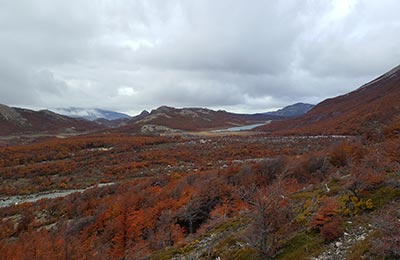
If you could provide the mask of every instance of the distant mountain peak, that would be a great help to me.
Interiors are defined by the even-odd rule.
[[[142,116],[146,116],[150,114],[147,110],[144,110],[138,115]]]
[[[125,114],[113,111],[100,109],[96,108],[83,108],[71,107],[69,108],[59,108],[53,109],[51,110],[55,112],[69,117],[76,118],[82,118],[87,120],[94,121],[98,119],[105,119],[111,121],[121,119],[126,119],[130,118],[130,116]]]
[[[84,120],[71,118],[46,110],[35,111],[22,108],[10,107],[0,104],[0,135],[21,134],[54,133],[77,132],[98,129],[98,126],[94,123]]]
[[[21,125],[26,123],[27,121],[26,119],[22,117],[20,113],[19,113],[14,109],[5,105],[0,104],[0,119],[2,119],[6,121],[9,121],[14,122]]]
[[[155,109],[151,110],[150,114],[161,113],[169,113],[174,111],[177,110],[177,109],[173,107],[167,106],[163,105],[165,106],[161,106]]]
[[[265,113],[265,114],[277,116],[286,117],[295,117],[300,116],[306,113],[311,110],[314,106],[313,104],[299,102],[292,105],[290,105],[276,111],[270,112]]]
[[[126,132],[160,132],[183,131],[181,130],[190,131],[205,130],[238,126],[248,125],[256,123],[263,123],[270,120],[281,119],[281,117],[273,116],[265,114],[238,114],[227,112],[223,110],[216,111],[211,109],[200,107],[194,107],[176,108],[168,106],[161,106],[156,109],[152,109],[149,115],[147,111],[141,113],[141,114],[131,118],[126,124],[119,129],[119,131]]]
[[[327,99],[321,102],[305,115],[294,119],[278,122],[274,122],[269,125],[262,128],[266,131],[288,134],[298,133],[305,134],[327,134],[364,135],[370,138],[381,138],[385,128],[398,121],[400,117],[400,108],[399,104],[400,96],[400,66],[398,66],[351,92],[332,98]]]

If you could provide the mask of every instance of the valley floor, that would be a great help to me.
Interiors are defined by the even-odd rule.
[[[398,245],[393,239],[399,236],[398,219],[400,193],[398,184],[400,168],[398,162],[400,147],[398,137],[389,137],[379,142],[371,142],[355,136],[298,136],[274,137],[247,131],[230,133],[192,132],[161,136],[137,136],[118,134],[96,134],[63,138],[51,138],[24,145],[16,145],[0,148],[0,259],[243,259],[330,259],[366,257],[373,258],[398,257]]]

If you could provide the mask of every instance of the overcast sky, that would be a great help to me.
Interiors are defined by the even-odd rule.
[[[100,1],[86,0],[0,0],[0,103],[31,108],[80,107],[92,107],[108,109],[135,114],[144,109],[151,109],[163,105],[182,107],[206,107],[241,112],[262,112],[288,105],[298,101],[317,103],[326,98],[346,93],[400,64],[400,0],[307,0],[302,1],[232,0],[104,0]]]

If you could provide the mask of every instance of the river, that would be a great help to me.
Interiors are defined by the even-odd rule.
[[[270,123],[270,121],[266,121],[268,122],[254,124],[241,126],[234,127],[223,129],[213,130],[212,132],[216,133],[219,132],[231,132],[246,131],[251,130],[257,127],[265,125]]]

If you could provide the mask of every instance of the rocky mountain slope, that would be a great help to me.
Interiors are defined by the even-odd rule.
[[[300,116],[306,113],[312,109],[315,105],[306,103],[302,103],[300,102],[292,105],[290,105],[276,111],[268,112],[264,113],[264,114],[277,116],[288,117],[295,117]]]
[[[279,132],[282,134],[300,133],[307,134],[358,134],[379,135],[387,126],[400,119],[400,65],[374,80],[347,94],[326,100],[320,103],[303,116],[290,120],[275,122],[269,125],[259,128],[265,131],[275,133]]]
[[[249,114],[237,114],[231,113],[221,110],[216,111],[204,108],[175,108],[166,106],[162,106],[153,110],[149,113],[145,112],[127,122],[125,126],[119,128],[119,131],[126,132],[145,132],[164,131],[197,130],[201,130],[250,124],[257,122],[264,122],[270,120],[274,120],[282,118],[278,116],[261,114],[247,115]]]
[[[48,110],[35,111],[27,109],[9,107],[4,105],[0,105],[0,135],[23,134],[49,133],[70,132],[78,132],[98,129],[100,127],[95,123],[81,119],[76,119],[57,114]]]
[[[50,109],[56,113],[70,117],[75,118],[82,118],[87,120],[94,121],[98,119],[105,119],[111,121],[121,119],[128,119],[131,117],[128,115],[123,113],[95,108],[80,108],[73,107],[69,108],[62,108]]]

